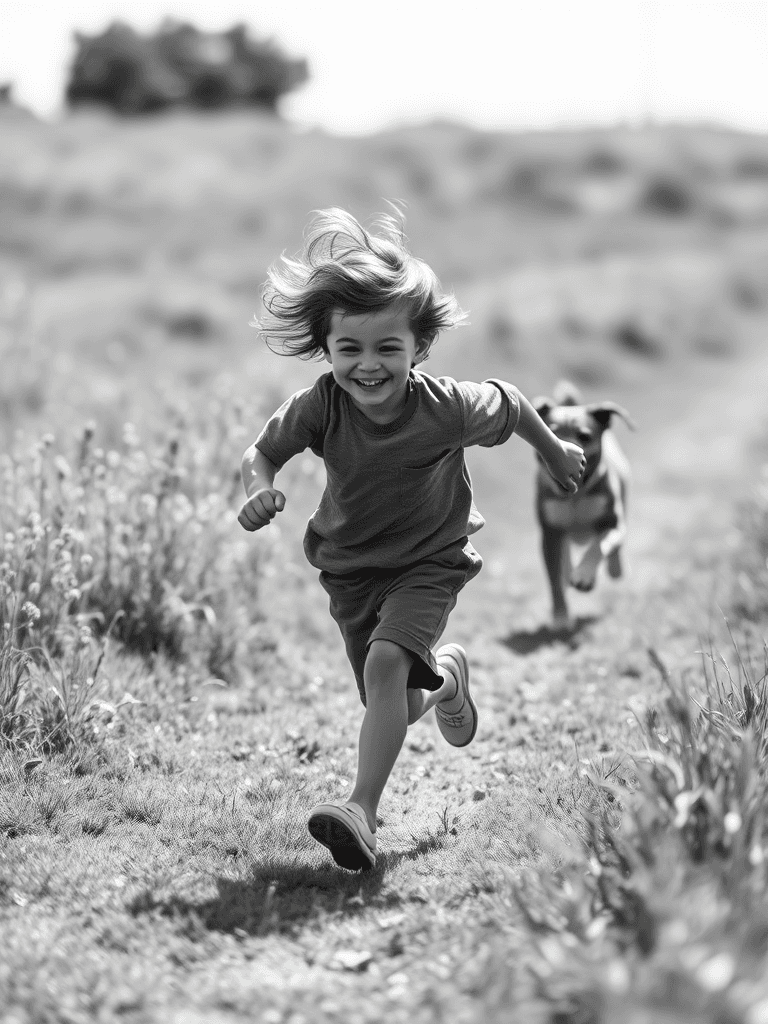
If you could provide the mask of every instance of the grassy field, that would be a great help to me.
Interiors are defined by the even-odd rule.
[[[240,114],[213,119],[183,115],[120,123],[91,114],[50,125],[8,116],[0,124],[0,391],[3,638],[0,650],[0,1021],[16,1024],[111,1022],[507,1021],[594,1024],[768,1023],[766,857],[768,526],[764,399],[768,386],[768,139],[703,127],[502,135],[442,124],[355,140],[337,139]],[[566,374],[590,396],[620,400],[640,425],[620,438],[633,463],[628,578],[573,602],[579,623],[568,636],[551,634],[532,505],[533,455],[522,442],[468,454],[479,505],[489,523],[477,539],[486,570],[463,594],[448,633],[468,650],[481,717],[477,741],[461,752],[444,744],[431,717],[411,730],[381,807],[378,869],[362,877],[338,870],[305,831],[309,808],[350,789],[361,709],[325,599],[301,553],[302,529],[322,490],[321,464],[307,454],[279,477],[289,502],[278,524],[251,538],[237,527],[240,455],[274,407],[319,370],[257,349],[249,324],[267,263],[297,245],[309,210],[338,203],[367,218],[392,198],[406,201],[410,241],[470,312],[471,325],[440,340],[425,369],[473,379],[504,375],[532,397]]]

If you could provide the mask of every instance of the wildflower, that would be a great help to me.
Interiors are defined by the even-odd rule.
[[[123,433],[122,437],[123,443],[127,448],[133,448],[139,445],[139,438],[134,424],[130,422],[125,422],[123,429]]]
[[[39,596],[40,592],[40,585],[38,581],[33,581],[27,589],[28,594],[31,599],[35,599]]]
[[[78,459],[80,469],[84,468],[89,452],[90,444],[95,432],[95,424],[92,420],[85,424],[82,434]]]
[[[58,477],[62,481],[70,477],[71,473],[69,465],[64,457],[58,454],[54,460],[54,464],[56,468]]]
[[[22,607],[22,611],[26,616],[28,620],[32,625],[40,619],[41,615],[40,609],[31,601],[26,601]]]
[[[156,514],[158,502],[156,496],[150,493],[143,493],[140,500],[142,510],[147,517],[152,517]]]
[[[182,494],[177,494],[173,506],[173,520],[177,525],[181,525],[190,518],[194,511],[192,504],[186,496]]]
[[[83,574],[87,574],[91,568],[93,564],[93,557],[89,554],[85,554],[81,555],[79,565],[80,565],[80,569]]]
[[[724,829],[727,834],[735,834],[741,828],[742,822],[741,816],[735,811],[730,811],[724,816],[723,823]]]
[[[116,450],[110,450],[106,456],[106,463],[110,469],[117,469],[121,463],[121,456]]]

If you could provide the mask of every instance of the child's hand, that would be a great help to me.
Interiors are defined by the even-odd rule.
[[[276,514],[284,509],[286,499],[284,494],[275,488],[262,488],[254,493],[243,505],[238,516],[238,521],[245,530],[252,532],[260,529],[269,524]]]
[[[583,475],[586,463],[586,459],[583,450],[576,444],[561,440],[558,460],[547,461],[548,468],[557,482],[569,493],[575,493],[578,489],[579,483]]]

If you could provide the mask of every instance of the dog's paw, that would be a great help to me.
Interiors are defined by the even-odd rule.
[[[553,632],[560,632],[569,630],[573,626],[573,622],[567,611],[558,611],[553,614],[552,621],[552,628]]]
[[[589,591],[594,588],[596,580],[597,571],[600,561],[600,555],[599,548],[590,547],[586,552],[580,562],[571,569],[570,582],[572,586],[581,591]]]

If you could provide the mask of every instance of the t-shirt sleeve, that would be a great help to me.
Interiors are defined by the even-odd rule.
[[[461,382],[458,386],[463,418],[462,447],[468,447],[474,445],[489,447],[506,442],[514,431],[518,421],[520,412],[518,392],[514,386],[502,380],[492,379],[481,383]]]
[[[324,415],[324,394],[317,384],[291,396],[271,417],[255,441],[255,446],[275,465],[280,468],[294,456],[308,448],[318,451],[322,449],[322,442]]]

